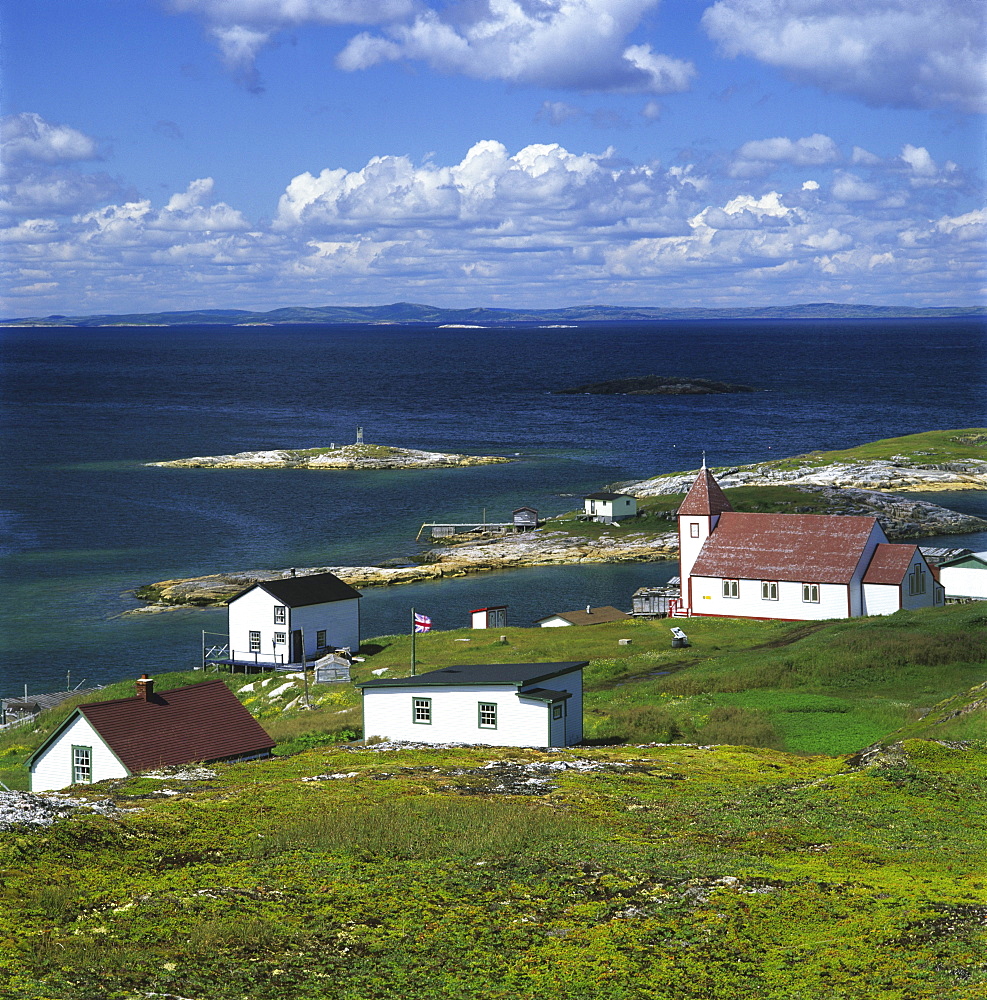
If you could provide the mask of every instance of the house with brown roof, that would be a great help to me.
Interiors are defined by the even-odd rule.
[[[145,675],[137,681],[137,693],[134,697],[80,705],[27,760],[33,793],[117,778],[164,766],[239,760],[268,756],[275,742],[220,679],[154,693],[154,681]]]
[[[678,511],[683,610],[687,614],[794,620],[842,618],[891,613],[900,609],[944,604],[944,595],[935,573],[916,545],[890,543],[876,518],[863,516],[736,513],[715,479],[704,465]]]
[[[360,645],[360,592],[329,572],[255,583],[230,600],[228,606],[230,660],[233,664],[292,668],[342,648],[356,652]]]
[[[612,606],[591,607],[587,605],[585,610],[551,614],[535,621],[535,624],[541,627],[555,627],[593,625],[617,621],[625,621],[631,616]]]

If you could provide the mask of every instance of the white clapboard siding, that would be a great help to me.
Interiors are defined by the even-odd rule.
[[[948,597],[967,598],[987,599],[987,568],[942,566],[940,570],[940,580]]]
[[[778,600],[766,600],[762,598],[762,580],[739,580],[739,597],[730,599],[723,596],[723,580],[718,578],[691,577],[693,614],[792,620],[819,620],[848,617],[848,587],[844,584],[819,584],[819,602],[803,602],[803,587],[801,582],[778,581]]]
[[[52,744],[33,761],[30,774],[30,784],[32,793],[65,788],[73,783],[73,746],[89,747],[92,751],[92,781],[126,777],[129,772],[110,750],[83,715],[77,714]]]

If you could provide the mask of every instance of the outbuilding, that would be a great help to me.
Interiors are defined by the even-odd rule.
[[[535,624],[541,627],[557,627],[593,625],[626,620],[631,616],[612,606],[591,607],[588,604],[584,610],[561,613],[555,613],[536,620]]]
[[[512,519],[515,530],[520,531],[532,530],[538,527],[539,522],[537,509],[526,506],[515,509],[512,513]]]
[[[360,643],[360,593],[330,572],[258,582],[231,599],[228,608],[230,661],[234,664],[292,668],[338,649],[358,650]]]
[[[584,511],[592,520],[603,523],[612,523],[637,515],[637,498],[627,494],[611,492],[598,492],[584,496]]]
[[[32,793],[118,778],[164,766],[248,759],[268,756],[275,743],[221,679],[204,682],[155,693],[153,680],[145,675],[137,681],[137,696],[81,705],[55,730],[27,760]]]
[[[971,552],[943,562],[939,568],[940,580],[945,591],[946,598],[954,601],[975,600],[987,600],[987,552]]]
[[[470,610],[471,622],[471,627],[475,629],[502,628],[507,626],[507,605],[474,609]]]
[[[582,672],[588,661],[540,663],[469,665],[452,666],[405,678],[377,678],[362,683],[365,737],[425,743],[460,743],[505,746],[562,747],[582,741]]]

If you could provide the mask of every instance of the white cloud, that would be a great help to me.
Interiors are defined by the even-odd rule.
[[[655,52],[646,44],[626,45],[626,39],[658,0],[489,0],[479,5],[464,4],[441,12],[428,8],[419,12],[411,23],[393,23],[385,29],[385,37],[362,33],[351,40],[336,61],[338,68],[350,71],[368,68],[380,62],[404,59],[424,62],[439,71],[484,79],[500,79],[523,84],[600,91],[667,93],[687,90],[696,71],[692,63]]]
[[[850,172],[842,171],[837,171],[832,186],[832,194],[838,201],[847,202],[871,202],[880,199],[884,192],[877,186],[864,181],[858,176]]]
[[[851,159],[851,163],[854,165],[873,166],[881,163],[881,158],[859,146],[854,146],[852,150]]]
[[[731,177],[751,177],[763,175],[782,163],[797,166],[816,166],[837,162],[840,158],[840,153],[834,141],[829,136],[816,133],[810,136],[794,140],[784,137],[750,141],[740,147],[730,168]]]
[[[51,164],[99,159],[95,140],[72,127],[48,122],[36,113],[21,113],[0,118],[0,136],[4,166],[28,162]]]
[[[748,192],[749,182],[701,171],[693,164],[629,163],[612,151],[576,152],[545,142],[512,151],[496,139],[475,142],[458,163],[415,162],[400,156],[376,156],[357,170],[333,168],[298,175],[286,185],[274,222],[252,227],[236,208],[219,200],[211,178],[199,178],[160,203],[138,197],[113,199],[70,216],[31,215],[3,231],[8,267],[8,292],[20,315],[233,306],[264,308],[302,302],[379,302],[403,297],[443,304],[547,305],[595,300],[645,304],[660,301],[682,305],[846,299],[881,302],[976,302],[983,282],[983,250],[987,213],[957,187],[912,186],[915,169],[932,171],[933,151],[883,162],[877,184],[837,169],[832,186],[795,180],[790,187]]]
[[[747,55],[786,71],[793,79],[860,99],[871,105],[920,108],[951,107],[971,112],[987,109],[987,62],[983,58],[987,21],[987,5],[980,0],[718,0],[703,13],[702,25],[728,56]]]
[[[802,191],[814,191],[819,190],[820,186],[818,182],[810,179],[803,182],[802,187]]]

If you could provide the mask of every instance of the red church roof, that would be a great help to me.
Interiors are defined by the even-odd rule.
[[[275,742],[243,706],[222,680],[214,680],[150,694],[146,700],[142,696],[81,705],[78,709],[128,770],[134,772],[170,765],[205,762],[263,754],[274,746]]]
[[[860,562],[866,543],[877,523],[875,518],[859,516],[739,513],[728,510],[722,514],[711,536],[705,543],[692,569],[693,576],[735,579],[749,579],[849,583]]]
[[[873,584],[900,585],[905,577],[916,551],[916,545],[884,543],[877,546],[863,578],[863,584]]]
[[[678,510],[678,515],[694,515],[705,516],[716,515],[733,510],[731,504],[710,472],[703,466],[697,477]]]

